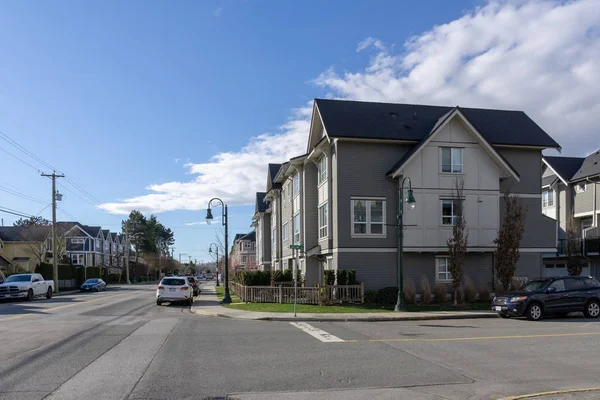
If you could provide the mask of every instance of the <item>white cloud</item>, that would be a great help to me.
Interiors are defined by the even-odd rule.
[[[174,163],[178,164],[180,161],[180,159],[178,158],[174,158]]]
[[[196,222],[193,222],[185,223],[186,226],[190,226],[205,225],[211,225],[204,221],[200,221]],[[215,217],[211,223],[211,224],[215,224],[219,222],[220,222],[220,217]]]
[[[213,15],[217,17],[221,16],[223,11],[223,8],[219,7],[220,8],[216,8],[213,12]]]
[[[437,26],[406,41],[401,54],[394,53],[393,47],[384,45],[379,39],[368,38],[357,45],[357,52],[372,51],[370,60],[362,70],[340,74],[331,68],[315,79],[314,83],[327,91],[329,97],[363,100],[513,109],[524,110],[563,146],[568,153],[582,154],[599,146],[597,139],[596,116],[600,114],[600,21],[600,3],[596,0],[581,0],[562,4],[548,1],[522,2],[491,2],[449,23]],[[152,193],[101,206],[110,212],[127,214],[132,208],[146,212],[157,212],[180,209],[193,210],[204,209],[210,197],[221,197],[230,205],[253,204],[255,192],[265,189],[267,163],[284,161],[305,151],[311,110],[309,105],[296,111],[291,119],[281,127],[280,132],[255,136],[241,151],[219,153],[206,163],[184,165],[196,178],[189,182],[172,182],[148,186]]]

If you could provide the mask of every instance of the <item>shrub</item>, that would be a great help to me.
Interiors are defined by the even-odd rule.
[[[471,279],[467,277],[465,277],[465,281],[463,289],[464,291],[464,300],[468,303],[472,303],[476,302],[477,298],[477,291],[475,286]]]
[[[439,304],[444,304],[446,301],[447,288],[445,284],[441,283],[437,283],[434,287],[433,290],[434,294],[435,302]]]
[[[291,269],[287,269],[282,272],[282,274],[281,281],[288,282],[294,281],[293,280],[293,273]]]
[[[277,270],[273,270],[272,272],[271,270],[271,275],[270,282],[271,286],[275,286],[275,283],[281,280],[282,275],[281,271]]]
[[[378,292],[374,290],[370,290],[365,293],[365,303],[370,304],[377,303]]]
[[[503,285],[501,282],[496,282],[494,286],[494,290],[496,294],[501,294],[505,292]]]
[[[377,293],[377,304],[390,305],[396,304],[398,296],[398,287],[387,287],[380,289]]]
[[[511,290],[520,290],[522,286],[522,282],[520,280],[513,278],[511,282]]]
[[[490,299],[490,293],[488,289],[484,287],[480,289],[479,294],[479,300],[482,301],[489,301]]]
[[[420,285],[421,304],[430,304],[431,300],[431,288],[430,283],[428,279],[424,274],[421,278]]]
[[[336,271],[337,285],[347,285],[347,271],[342,269],[339,269]]]
[[[462,304],[464,300],[464,287],[461,285],[456,291],[453,289],[449,292],[451,292],[451,301],[454,305],[455,295],[457,296],[456,301],[457,304]]]
[[[350,285],[355,285],[357,284],[356,275],[356,270],[352,269],[348,270],[347,271],[347,284]]]
[[[326,285],[330,286],[335,284],[335,271],[333,270],[325,270],[324,273],[324,281]]]
[[[416,287],[414,281],[411,279],[408,280],[403,283],[403,290],[404,300],[406,304],[415,304],[416,302]]]

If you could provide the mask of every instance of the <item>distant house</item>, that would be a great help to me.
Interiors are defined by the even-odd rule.
[[[251,232],[246,234],[236,234],[230,255],[231,262],[231,266],[237,269],[257,269],[256,258],[256,231]]]
[[[39,263],[48,261],[51,257],[51,242],[50,238],[51,226],[42,226],[20,227],[12,226],[14,227],[0,227],[0,268],[9,271],[33,271]]]

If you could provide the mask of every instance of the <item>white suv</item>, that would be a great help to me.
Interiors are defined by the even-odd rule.
[[[193,288],[186,277],[164,277],[157,287],[156,296],[156,302],[159,307],[164,302],[184,302],[191,306],[193,303]]]

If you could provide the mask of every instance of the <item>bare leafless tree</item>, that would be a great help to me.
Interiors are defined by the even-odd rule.
[[[464,179],[458,178],[454,180],[453,197],[453,214],[455,218],[453,222],[452,235],[447,241],[449,257],[448,262],[448,268],[452,278],[452,288],[454,295],[454,305],[457,305],[458,296],[459,290],[463,275],[463,265],[467,253],[468,239],[468,230],[466,226],[466,221],[464,215]]]
[[[575,221],[572,215],[569,215],[567,219],[566,230],[566,244],[567,268],[569,275],[574,276],[581,275],[582,269],[581,238],[576,227]]]
[[[503,199],[505,208],[504,217],[496,239],[494,241],[496,248],[494,253],[495,261],[495,267],[497,275],[505,291],[509,289],[515,273],[517,264],[520,258],[519,248],[524,232],[524,223],[526,216],[527,210],[522,201],[517,195],[512,195],[509,191],[503,194]]]

